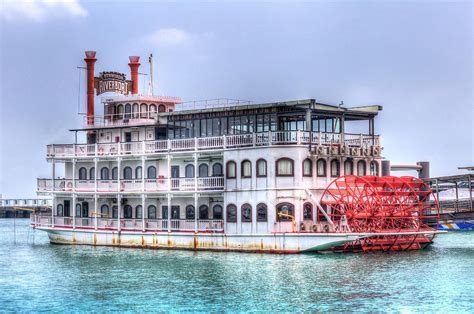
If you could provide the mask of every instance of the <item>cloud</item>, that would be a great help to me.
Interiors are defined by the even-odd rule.
[[[3,18],[7,20],[12,20],[25,19],[40,22],[45,20],[50,17],[60,16],[79,17],[84,17],[88,15],[87,11],[79,2],[79,0],[1,0],[0,5],[0,18]]]
[[[160,46],[175,46],[184,44],[189,42],[192,38],[191,34],[183,30],[175,28],[164,28],[156,31],[145,37],[146,41],[152,44]]]

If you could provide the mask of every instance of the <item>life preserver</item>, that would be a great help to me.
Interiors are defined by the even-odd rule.
[[[301,222],[300,224],[300,228],[303,232],[305,230],[305,226],[303,222]]]
[[[323,227],[323,231],[325,232],[329,232],[329,227],[330,226],[326,225]]]
[[[317,232],[317,225],[315,224],[312,225],[312,230],[313,232]]]
[[[102,147],[98,149],[98,154],[100,155],[104,155],[104,148]]]

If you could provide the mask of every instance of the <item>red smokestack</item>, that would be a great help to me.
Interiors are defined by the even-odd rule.
[[[138,94],[138,69],[140,65],[139,61],[140,57],[138,56],[130,56],[129,59],[129,64],[131,72],[132,88],[132,94]]]
[[[97,60],[95,57],[96,53],[95,51],[85,51],[86,58],[84,59],[87,65],[87,125],[94,125],[94,65]]]

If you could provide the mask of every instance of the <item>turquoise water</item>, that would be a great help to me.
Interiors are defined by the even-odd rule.
[[[0,219],[0,311],[191,311],[299,311],[327,311],[474,312],[474,232],[444,234],[438,237],[434,246],[424,251],[394,253],[346,254],[278,255],[148,250],[78,246],[50,245],[45,233],[27,229],[28,220],[17,220],[16,245],[13,230],[13,219]]]

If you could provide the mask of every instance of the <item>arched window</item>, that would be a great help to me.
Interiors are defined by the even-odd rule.
[[[89,176],[90,180],[95,180],[95,167],[91,167],[93,168],[90,168],[89,172]]]
[[[130,104],[126,104],[125,107],[125,119],[130,119],[131,117],[131,109],[132,109]]]
[[[375,160],[370,163],[370,175],[374,176],[378,176],[379,175],[379,171],[378,164]]]
[[[199,219],[203,219],[205,220],[209,219],[209,209],[207,205],[201,205],[199,208]]]
[[[135,218],[138,219],[142,219],[142,215],[143,209],[142,205],[137,205],[135,208]]]
[[[166,107],[164,105],[160,104],[158,107],[158,112],[165,112],[166,111]]]
[[[188,205],[187,207],[186,205],[185,216],[186,214],[186,219],[193,220],[195,219],[195,209],[193,205]]]
[[[227,222],[232,223],[236,223],[237,221],[237,207],[233,204],[229,204],[227,207]]]
[[[224,219],[223,218],[223,209],[221,205],[214,205],[213,208],[213,219],[220,220]]]
[[[279,176],[294,176],[294,162],[292,159],[288,158],[281,158],[276,161],[276,175]]]
[[[132,107],[133,118],[139,118],[139,105],[136,103],[134,103]]]
[[[312,220],[313,218],[313,205],[311,203],[307,202],[308,203],[304,203],[303,208],[303,219],[306,220]]]
[[[294,217],[294,205],[290,203],[285,203],[287,202],[283,203],[277,204],[276,209],[276,215],[277,213],[276,220],[279,221],[292,221],[292,217]],[[285,215],[279,215],[280,213]]]
[[[214,163],[212,167],[212,174],[215,178],[216,177],[220,176],[219,177],[223,175],[223,168],[222,164],[218,163]]]
[[[131,180],[132,178],[132,168],[130,167],[125,167],[123,170],[123,179],[127,180]]]
[[[117,107],[117,119],[123,119],[123,105],[121,104],[120,103]]]
[[[267,222],[268,217],[267,214],[267,205],[263,203],[261,203],[257,205],[257,222]]]
[[[262,159],[258,159],[256,165],[257,168],[255,169],[257,170],[256,175],[258,177],[266,177],[267,175],[267,164],[266,160]]]
[[[112,170],[112,180],[118,180],[118,169],[117,167],[113,167]]]
[[[252,208],[250,204],[246,203],[241,206],[241,216],[242,222],[251,222],[252,220]]]
[[[100,213],[102,218],[105,218],[109,217],[109,206],[105,204],[104,203],[101,207],[101,209]]]
[[[194,176],[194,165],[192,164],[188,164],[187,166],[186,164],[185,171],[185,177],[188,178],[193,178]]]
[[[142,168],[141,166],[137,166],[135,169],[135,179],[142,179]]]
[[[358,160],[357,167],[357,175],[360,176],[365,176],[366,174],[366,165],[365,161],[361,160],[359,162]]]
[[[140,106],[140,117],[142,118],[146,118],[148,113],[147,114],[147,110],[148,112],[147,105],[143,103]]]
[[[320,177],[326,177],[326,161],[323,159],[318,159],[317,162],[317,176]]]
[[[116,205],[115,204],[112,208],[112,218],[118,218],[118,206]]]
[[[209,173],[208,169],[208,165],[204,163],[203,163],[199,165],[199,177],[206,177],[210,176],[207,174]]]
[[[156,219],[156,206],[152,205],[149,205],[148,208],[148,218],[151,219]]]
[[[330,164],[331,170],[331,177],[336,177],[340,176],[340,164],[338,160],[337,159],[333,159]]]
[[[130,219],[132,218],[132,214],[133,210],[131,206],[127,204],[127,205],[124,206],[124,218],[126,219]]]
[[[150,117],[156,117],[157,108],[155,104],[151,104],[149,108],[151,109],[149,109],[150,111]]]
[[[100,176],[101,180],[109,180],[109,169],[107,167],[103,167],[102,169],[101,167],[101,172]]]
[[[149,166],[147,169],[147,179],[155,179],[156,177],[156,167],[152,166]]]
[[[304,160],[302,165],[303,171],[303,176],[310,177],[312,176],[312,163],[311,159],[308,158]]]
[[[252,169],[251,162],[248,160],[243,160],[241,164],[241,177],[244,178],[250,178],[252,175]]]
[[[227,178],[236,178],[236,163],[233,161],[228,161],[226,165],[226,174]]]
[[[87,180],[87,169],[85,167],[81,167],[79,170],[79,180]]]
[[[62,204],[58,204],[57,207],[57,216],[63,216],[64,214],[63,208],[64,208]]]
[[[347,159],[344,163],[344,175],[352,175],[353,173],[353,161],[349,159]]]
[[[81,217],[81,215],[82,207],[80,203],[77,203],[76,206],[76,217]]]

